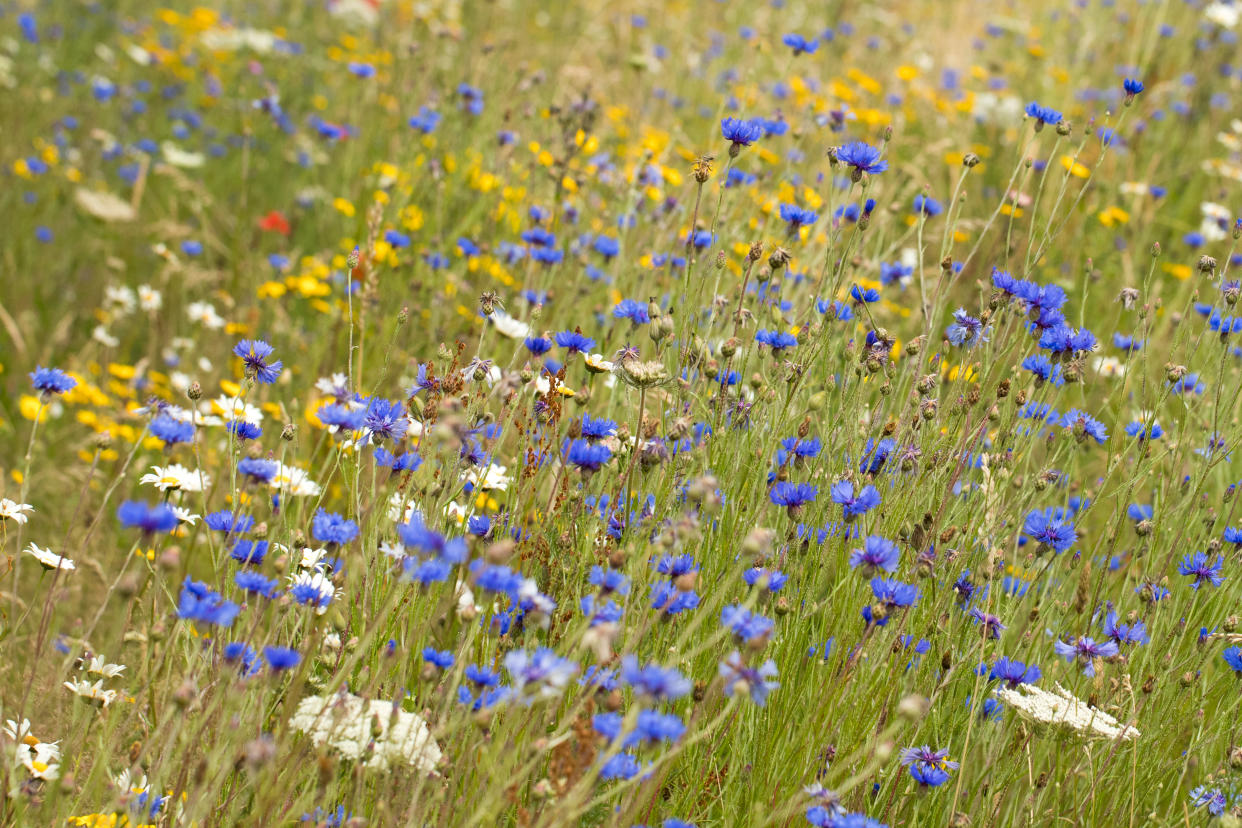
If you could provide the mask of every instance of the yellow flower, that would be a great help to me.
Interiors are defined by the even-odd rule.
[[[349,201],[342,197],[336,197],[333,202],[334,208],[347,217],[353,217],[356,212],[354,205]]]
[[[1118,224],[1124,224],[1128,222],[1130,217],[1128,212],[1116,206],[1111,206],[1099,212],[1098,217],[1099,221],[1106,227],[1112,227]]]
[[[1090,174],[1090,170],[1085,166],[1077,162],[1072,156],[1066,155],[1061,157],[1061,165],[1074,176],[1080,178],[1087,178]]]

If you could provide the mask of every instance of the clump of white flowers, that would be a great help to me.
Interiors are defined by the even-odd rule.
[[[1067,691],[1058,684],[1054,685],[1055,692],[1049,692],[1031,684],[1022,684],[1015,688],[1000,687],[994,692],[997,697],[1012,708],[1023,718],[1039,724],[1067,727],[1090,737],[1131,740],[1138,738],[1141,734],[1135,728],[1121,724],[1118,720],[1101,710],[1093,708]]]
[[[406,764],[431,773],[442,756],[424,720],[416,714],[403,710],[399,704],[381,700],[370,700],[345,692],[332,696],[309,696],[302,700],[290,721],[293,728],[308,735],[317,746],[328,745],[347,759],[363,762],[366,768],[384,769],[392,765]]]

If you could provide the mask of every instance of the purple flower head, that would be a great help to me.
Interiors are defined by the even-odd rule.
[[[1057,653],[1071,662],[1076,660],[1083,664],[1083,674],[1091,677],[1095,675],[1094,663],[1096,659],[1113,657],[1119,654],[1119,646],[1114,641],[1097,642],[1091,638],[1084,636],[1071,643],[1059,640],[1054,643],[1054,648]]]
[[[278,360],[272,361],[267,360],[274,353],[274,348],[263,340],[241,340],[233,347],[233,354],[243,360],[246,375],[255,378],[259,383],[268,384],[274,383],[282,371],[282,362]]]
[[[862,568],[865,574],[871,575],[878,571],[891,573],[897,570],[900,558],[900,551],[896,544],[882,537],[873,535],[864,540],[862,548],[854,549],[848,562],[852,568]]]
[[[880,149],[860,141],[854,141],[837,148],[836,155],[838,160],[852,168],[852,174],[855,181],[861,180],[862,174],[879,174],[888,169],[888,162],[881,159],[882,153]]]

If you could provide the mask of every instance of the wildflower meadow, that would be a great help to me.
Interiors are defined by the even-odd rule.
[[[781,826],[1242,825],[1242,462],[1242,281],[1242,2],[1223,0],[537,2],[533,0],[222,0],[209,6],[125,0],[0,0],[0,826]]]

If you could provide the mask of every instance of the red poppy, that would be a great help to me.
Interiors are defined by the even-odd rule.
[[[259,226],[261,230],[268,231],[273,231],[285,236],[289,235],[291,228],[288,221],[280,211],[273,210],[259,220]]]

